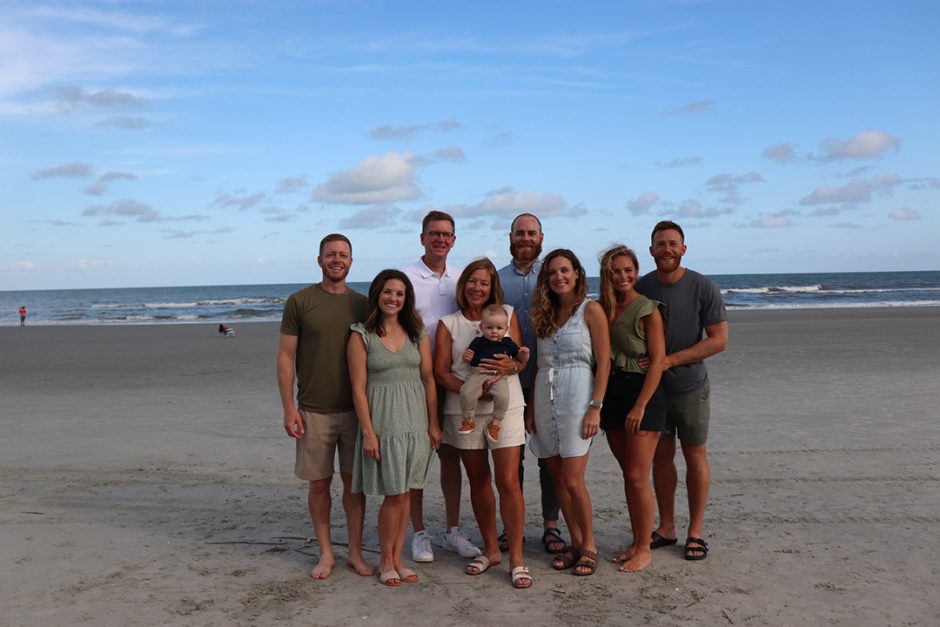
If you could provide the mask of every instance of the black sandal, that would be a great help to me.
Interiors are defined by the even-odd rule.
[[[576,576],[587,576],[595,574],[599,558],[598,553],[590,551],[583,551],[575,566],[573,573]],[[578,569],[582,569],[580,573]]]
[[[574,567],[581,558],[581,554],[573,548],[569,546],[560,554],[555,557],[551,565],[554,570],[563,570]]]
[[[549,527],[544,530],[542,538],[542,542],[546,553],[553,554],[563,553],[567,548],[567,545],[562,536],[560,529],[553,527]],[[551,549],[552,545],[556,546],[560,545],[560,548]]]
[[[704,560],[707,556],[709,550],[707,542],[702,538],[688,537],[685,544],[684,555],[685,559],[689,561],[697,561]],[[700,546],[690,546],[690,544],[696,544]]]

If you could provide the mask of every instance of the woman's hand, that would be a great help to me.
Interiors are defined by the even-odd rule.
[[[531,404],[525,406],[524,419],[526,433],[532,434],[536,434],[536,427],[534,417],[534,409]]]
[[[645,413],[645,407],[638,404],[635,404],[626,415],[624,424],[626,432],[629,435],[635,434],[639,431],[641,422]]]
[[[591,407],[585,415],[583,420],[582,437],[584,439],[589,439],[597,435],[600,430],[600,408]]]
[[[432,449],[437,450],[441,444],[442,438],[442,433],[440,429],[437,424],[433,424],[429,426],[428,433]]]
[[[363,433],[363,442],[362,446],[364,455],[369,458],[373,459],[376,461],[381,461],[378,441],[375,433],[367,435]]]
[[[501,377],[516,374],[517,370],[517,361],[505,353],[496,358],[486,358],[481,360],[480,365],[485,374]]]

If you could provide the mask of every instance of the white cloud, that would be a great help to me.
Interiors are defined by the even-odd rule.
[[[869,202],[873,193],[878,192],[889,195],[895,187],[903,182],[897,175],[877,175],[870,180],[854,179],[841,187],[820,186],[799,201],[801,205],[826,204],[834,204],[845,203],[849,204]]]
[[[718,200],[723,203],[739,205],[743,203],[746,199],[739,196],[739,185],[765,181],[759,173],[752,171],[742,175],[734,175],[727,173],[716,175],[710,178],[706,183],[706,188],[712,192],[723,192],[724,196]]]
[[[227,208],[234,207],[240,210],[245,210],[256,206],[264,200],[266,196],[262,191],[248,196],[238,196],[230,194],[222,194],[216,197],[210,204],[210,206],[222,208]]]
[[[153,127],[155,124],[151,121],[145,118],[132,116],[109,116],[94,125],[99,128],[113,128],[125,130],[139,130]]]
[[[735,209],[728,207],[718,208],[714,207],[710,208],[706,208],[698,201],[691,198],[680,203],[678,209],[674,212],[678,217],[692,219],[699,219],[710,218],[734,213]]]
[[[896,153],[900,147],[900,139],[886,132],[873,130],[865,130],[846,140],[832,139],[823,139],[820,144],[826,154],[823,158],[827,160],[852,159],[863,159],[881,156],[886,151],[893,148]]]
[[[60,108],[73,109],[85,107],[108,108],[118,108],[122,109],[133,108],[144,108],[148,102],[143,98],[128,92],[109,89],[94,92],[77,85],[64,85],[53,89],[56,103]]]
[[[676,168],[692,166],[701,163],[703,159],[699,156],[691,156],[693,157],[675,158],[667,162],[656,162],[656,166],[664,168]]]
[[[233,231],[232,227],[221,227],[211,230],[199,230],[189,231],[173,229],[160,229],[166,239],[181,239],[190,238],[199,235],[210,235],[225,234]]]
[[[3,267],[6,270],[27,272],[36,270],[40,268],[40,264],[37,262],[29,260],[23,260],[21,261],[16,261],[5,263]]]
[[[160,32],[181,37],[191,36],[201,30],[201,26],[193,22],[176,21],[155,15],[132,14],[116,11],[110,11],[88,8],[73,8],[46,6],[41,6],[34,9],[33,13],[38,16],[121,30],[138,33],[151,32]]]
[[[470,216],[487,215],[493,215],[510,219],[521,213],[532,213],[542,218],[548,218],[562,215],[567,207],[567,202],[562,196],[551,193],[541,194],[534,192],[522,192],[509,188],[503,188],[488,193],[485,199],[480,204],[460,208],[456,215]]]
[[[792,226],[792,222],[789,217],[765,216],[756,219],[744,226],[753,228],[772,229],[784,228]]]
[[[785,143],[766,147],[762,152],[763,157],[781,164],[791,163],[796,159],[795,144],[789,143]]]
[[[137,176],[132,173],[127,172],[109,171],[101,175],[97,181],[85,187],[82,191],[88,195],[99,196],[104,194],[108,191],[109,187],[108,183],[115,180],[136,180]]]
[[[275,191],[278,193],[298,193],[304,191],[308,185],[307,177],[286,177],[278,181]]]
[[[889,212],[888,217],[893,220],[898,221],[913,221],[922,219],[920,213],[907,207],[894,208]]]
[[[86,216],[111,215],[128,218],[132,218],[139,222],[154,222],[167,220],[166,218],[147,204],[132,200],[121,200],[106,206],[102,205],[94,206],[90,206],[83,210],[82,215]]]
[[[316,187],[313,193],[313,198],[318,201],[339,204],[378,204],[419,199],[422,194],[414,179],[415,171],[419,161],[412,152],[399,153],[391,151],[380,157],[369,156],[360,161],[355,169],[338,172],[324,183]]]
[[[58,177],[65,178],[84,178],[92,175],[93,166],[90,163],[78,161],[68,163],[36,171],[31,177],[35,180],[39,180]]]
[[[372,206],[360,210],[342,219],[339,224],[340,228],[357,229],[365,229],[389,227],[395,225],[395,219],[400,215],[401,210],[392,206]]]
[[[679,115],[704,112],[709,111],[714,108],[714,101],[710,100],[701,100],[692,102],[676,109],[663,111],[663,115]]]
[[[627,202],[627,207],[633,215],[641,215],[648,214],[653,205],[659,201],[659,195],[650,191],[642,194],[632,200]]]
[[[454,147],[449,147],[438,150],[434,153],[434,157],[438,160],[443,161],[458,162],[462,162],[466,160],[465,152],[459,147],[453,146]]]
[[[425,131],[432,130],[440,132],[446,132],[459,129],[463,126],[459,122],[453,121],[443,121],[438,123],[428,124],[419,124],[398,126],[396,127],[385,125],[374,128],[369,133],[370,138],[380,140],[407,139],[411,138],[420,133]]]

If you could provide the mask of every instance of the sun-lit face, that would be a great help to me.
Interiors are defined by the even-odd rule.
[[[493,341],[499,341],[506,336],[507,328],[507,317],[504,315],[494,315],[485,315],[482,320],[480,326],[482,334],[486,339]]]
[[[619,295],[626,295],[633,289],[637,278],[637,270],[630,256],[624,254],[617,257],[612,261],[610,272],[610,277],[613,288]]]
[[[673,272],[678,269],[681,263],[681,259],[687,250],[680,232],[673,229],[668,229],[657,232],[653,238],[650,248],[650,253],[654,259],[658,270],[664,273],[668,273]]]
[[[404,305],[406,297],[406,286],[401,280],[395,279],[390,279],[385,282],[379,295],[378,302],[379,308],[383,314],[391,316],[399,313]]]
[[[541,255],[544,236],[537,220],[530,216],[523,216],[516,219],[510,233],[510,252],[514,261],[527,262],[536,260]]]
[[[343,241],[329,241],[324,244],[322,252],[317,258],[317,262],[323,272],[324,277],[332,281],[341,281],[345,279],[349,272],[352,263],[351,250],[349,244]]]
[[[557,256],[550,261],[547,268],[547,280],[549,288],[559,296],[574,291],[577,287],[577,282],[579,278],[578,272],[574,269],[571,261],[563,256]]]
[[[456,237],[453,226],[448,220],[437,220],[429,222],[420,236],[420,240],[425,249],[425,254],[436,259],[445,259],[449,252],[453,248]]]
[[[469,277],[464,288],[464,299],[469,306],[476,307],[481,307],[485,305],[490,296],[492,286],[490,272],[483,268],[474,271]]]

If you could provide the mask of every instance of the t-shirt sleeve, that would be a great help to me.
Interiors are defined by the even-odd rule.
[[[300,317],[299,305],[295,297],[292,294],[287,300],[284,307],[280,329],[280,333],[292,336],[300,336]]]
[[[468,347],[468,350],[472,350],[475,352],[478,350],[483,340],[483,336],[476,336],[471,342]]]
[[[727,320],[727,316],[725,304],[719,288],[714,282],[708,279],[704,279],[702,299],[702,307],[700,311],[700,317],[703,328]]]
[[[504,337],[501,342],[505,348],[506,352],[510,357],[515,358],[519,350],[519,346],[509,337]]]

